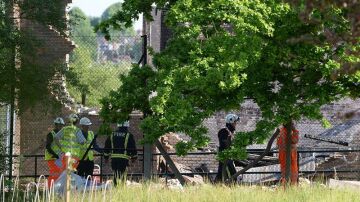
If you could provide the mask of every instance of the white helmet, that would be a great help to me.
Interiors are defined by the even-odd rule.
[[[129,121],[125,121],[125,122],[117,124],[118,127],[129,127]]]
[[[89,118],[85,117],[84,117],[80,119],[80,123],[78,124],[83,125],[87,126],[92,125],[92,124]]]
[[[68,117],[68,119],[72,122],[74,122],[78,120],[79,119],[78,115],[73,113],[74,114],[70,114]]]
[[[238,116],[234,114],[230,114],[226,115],[225,119],[226,123],[234,123],[238,121],[239,121],[239,116]]]
[[[54,121],[54,124],[58,124],[65,125],[64,121],[61,117],[57,117]]]

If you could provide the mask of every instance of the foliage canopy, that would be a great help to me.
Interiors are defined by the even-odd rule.
[[[119,75],[127,73],[131,67],[130,62],[124,61],[114,63],[109,60],[101,61],[102,54],[106,55],[104,52],[100,53],[100,46],[105,46],[105,41],[101,39],[101,34],[93,31],[91,20],[80,8],[74,7],[69,11],[70,29],[70,37],[75,43],[77,47],[70,56],[70,71],[66,72],[66,76],[70,94],[78,102],[82,101],[82,99],[86,97],[86,106],[98,107],[100,98],[107,96],[110,91],[119,87],[120,85]],[[134,37],[134,28],[128,28],[124,32],[112,31],[113,41],[108,43],[121,39],[125,35],[128,37]],[[114,4],[104,11],[103,16],[106,16],[121,8],[121,4]]]
[[[54,28],[61,34],[65,34],[66,28],[66,19],[63,17],[64,13],[64,7],[63,3],[59,1],[43,0],[15,1],[10,1],[0,0],[0,73],[1,77],[0,82],[0,103],[10,104],[13,100],[17,100],[18,108],[21,111],[33,106],[37,103],[48,104],[49,102],[50,89],[58,87],[52,82],[55,74],[63,72],[64,68],[64,64],[40,64],[36,62],[39,55],[39,51],[43,48],[43,42],[35,37],[25,29],[20,29],[16,22],[26,20],[33,21],[46,26],[50,25]],[[17,2],[18,13],[14,15],[14,2]]]
[[[177,153],[184,154],[195,147],[204,146],[209,140],[202,122],[206,118],[221,110],[237,110],[246,97],[252,98],[258,105],[262,113],[262,119],[258,122],[255,131],[237,134],[232,148],[222,153],[221,158],[229,157],[237,159],[245,157],[245,146],[251,143],[250,139],[260,144],[270,135],[274,128],[291,120],[298,120],[303,117],[314,119],[323,119],[320,109],[322,105],[338,100],[344,96],[359,97],[359,85],[360,73],[340,75],[336,79],[332,79],[332,73],[340,68],[344,62],[357,63],[360,59],[346,50],[358,50],[360,42],[354,43],[331,44],[326,39],[327,29],[339,35],[350,32],[350,25],[341,8],[331,7],[324,12],[314,8],[308,17],[318,23],[308,23],[299,18],[302,6],[293,6],[278,0],[261,1],[257,0],[215,0],[210,2],[198,0],[179,0],[170,2],[158,0],[140,4],[140,1],[124,1],[123,11],[116,14],[109,20],[102,23],[98,28],[106,33],[108,27],[112,25],[116,28],[118,21],[128,23],[141,12],[145,12],[145,16],[149,17],[152,3],[168,7],[166,19],[167,24],[173,32],[173,36],[164,52],[153,55],[154,68],[147,66],[133,68],[128,76],[122,78],[123,85],[103,101],[102,116],[108,121],[123,121],[133,109],[142,110],[145,114],[141,127],[145,134],[145,141],[153,141],[168,132],[181,132],[191,137],[190,141],[177,144]],[[310,43],[305,40],[298,40],[305,36],[315,39],[317,43]],[[324,15],[331,15],[333,18],[325,18]]]

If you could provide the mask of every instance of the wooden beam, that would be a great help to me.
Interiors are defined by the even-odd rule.
[[[175,176],[179,181],[183,186],[185,183],[185,181],[183,177],[180,173],[174,162],[172,160],[168,153],[165,150],[159,140],[156,140],[155,143],[156,146],[159,150],[162,155],[165,159],[167,163],[170,167],[172,171],[175,175]]]

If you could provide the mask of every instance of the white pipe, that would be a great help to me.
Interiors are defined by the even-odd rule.
[[[24,200],[24,202],[25,202],[28,197],[29,197],[29,193],[30,191],[31,185],[35,185],[36,189],[38,189],[38,185],[34,182],[31,182],[27,184],[26,189]],[[35,196],[35,202],[36,200],[36,194]]]
[[[3,195],[3,200],[1,201],[5,202],[5,189],[4,176],[5,175],[1,174],[0,179],[0,191],[3,186],[3,190],[2,188],[3,192],[2,195],[3,193],[2,197]]]
[[[107,181],[105,184],[105,186],[103,190],[103,202],[106,202],[106,194],[107,188],[109,184],[113,184],[112,183],[111,181]],[[110,195],[111,197],[111,194]],[[111,199],[110,200],[111,202]]]
[[[19,177],[18,175],[15,179],[14,184],[14,188],[12,196],[11,202],[13,202],[15,197],[15,193],[17,193],[17,197],[16,197],[18,200],[18,195],[19,191],[16,190],[18,190],[19,182]]]
[[[85,183],[85,185],[82,198],[81,201],[82,202],[84,201],[85,195],[85,194],[87,187],[88,182],[92,181],[91,180],[91,176],[89,176],[91,175],[87,176]]]

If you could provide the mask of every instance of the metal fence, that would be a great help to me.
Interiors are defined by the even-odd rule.
[[[1,102],[0,105],[0,153],[3,154],[7,153],[8,152],[7,149],[9,146],[9,131],[10,123],[9,125],[10,113],[10,109],[9,105],[1,105]],[[2,173],[6,173],[7,167],[7,158],[1,157],[0,158],[0,162],[5,162],[1,164],[0,165],[0,172]]]
[[[337,149],[335,150],[314,149],[310,150],[298,150],[299,162],[299,171],[300,177],[313,177],[317,176],[326,177],[328,176],[346,179],[352,178],[353,179],[360,180],[360,170],[359,161],[360,149]],[[36,183],[41,175],[48,176],[48,169],[44,163],[44,155],[13,155],[13,161],[25,162],[30,161],[34,162],[29,166],[29,164],[25,165],[27,169],[31,170],[31,173],[25,174],[19,174],[18,177],[22,179],[26,178],[31,179]],[[243,182],[247,182],[258,183],[270,181],[277,181],[280,177],[280,171],[276,162],[277,169],[273,170],[268,170],[264,169],[260,170],[256,169],[257,168],[264,168],[264,166],[256,167],[254,170],[249,170],[244,174],[242,176]],[[327,158],[342,159],[346,156],[350,156],[355,154],[356,161],[342,161],[342,164],[332,167],[333,166],[311,169],[301,166],[301,159],[304,154],[310,154],[314,157],[311,161],[314,165],[324,161],[323,158]],[[100,169],[92,176],[96,176],[100,177],[100,182],[113,176],[113,174],[109,166],[104,163],[104,156],[98,153],[95,157],[95,162]],[[200,175],[207,178],[212,182],[218,171],[211,171],[204,169],[192,169],[194,170],[184,172],[180,170],[180,174],[189,176]],[[176,176],[174,173],[167,169],[162,172],[153,171],[151,176],[156,177],[172,178]],[[129,172],[127,175],[129,179],[143,179],[144,171],[139,171],[137,172]],[[200,156],[215,155],[217,152],[194,152],[187,155],[190,156]],[[250,154],[260,154],[264,152],[263,150],[255,150],[254,149],[246,151]],[[138,161],[143,163],[143,150],[138,150],[139,155]],[[272,150],[269,155],[276,156],[278,150]],[[9,155],[0,155],[0,158],[9,158]],[[161,153],[154,153],[153,156],[163,155]],[[176,153],[168,153],[168,155],[172,156],[176,155]],[[263,179],[263,181],[259,181],[258,179]],[[237,166],[238,170],[241,168]]]

